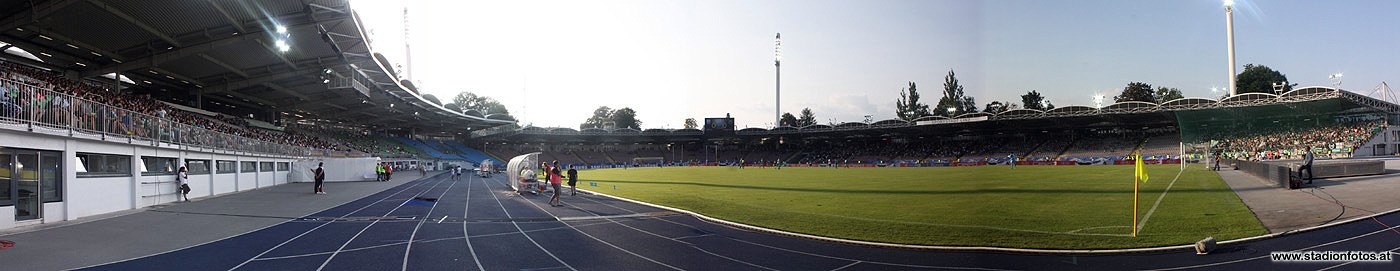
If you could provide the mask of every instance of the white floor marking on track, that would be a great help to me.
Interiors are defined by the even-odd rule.
[[[413,243],[412,241],[416,238],[416,234],[422,226],[428,220],[426,219],[438,205],[435,201],[427,213],[424,215],[425,219],[420,221],[415,227],[410,236],[405,247],[404,255],[402,263],[402,271],[408,271],[408,263],[409,257]],[[454,179],[451,184],[437,197],[438,201],[441,201],[444,196],[459,182]],[[442,218],[445,219],[446,215]],[[443,220],[439,220],[440,223]]]
[[[236,266],[229,269],[230,270],[235,270],[246,264],[255,260],[269,252],[270,252],[292,241],[333,222],[325,222],[325,223],[312,228],[277,245],[264,251],[257,255],[248,259]],[[411,186],[405,187],[396,192],[392,193],[384,198],[361,207],[340,217],[344,218],[368,207],[384,201],[393,196],[408,190],[412,188],[420,186],[426,182],[426,180],[420,180],[420,182]]]
[[[445,215],[443,217],[439,219],[436,223],[440,223],[439,224],[443,222],[443,221],[449,216]]]
[[[1149,270],[1173,270],[1192,269],[1236,263],[1269,258],[1271,255],[1263,255],[1254,257],[1206,264],[1155,269],[1146,269]],[[1368,233],[1320,244],[1288,251],[1291,252],[1297,252],[1335,244],[1352,240],[1372,235],[1383,232],[1392,231],[1397,228],[1400,228],[1400,224]]]
[[[1145,226],[1152,215],[1161,203],[1174,184],[1180,177],[1184,172],[1184,168],[1182,168],[1175,177],[1164,190],[1160,195],[1150,210],[1146,213],[1141,222],[1136,226],[1137,232],[1141,233],[1143,227]]]
[[[632,255],[657,264],[676,270],[685,270],[680,268],[666,264],[650,258],[620,247],[581,230],[565,222],[560,222],[563,224],[581,234],[604,244]],[[539,206],[528,198],[523,200],[540,210],[554,217],[558,217],[547,210]],[[563,193],[560,191],[556,191],[553,193]],[[586,212],[592,213],[591,211],[583,210]]]
[[[830,270],[832,271],[836,271],[841,270],[852,266],[856,265],[863,262],[859,261],[856,261],[849,264]]]
[[[697,236],[688,236],[676,238],[668,237],[627,225],[610,218],[605,219],[620,226],[621,226],[640,232],[684,244],[696,250],[710,255],[742,264],[766,270],[778,270],[772,268],[741,260],[722,255],[702,248],[691,243],[678,240],[684,238],[691,238],[711,235],[713,234],[708,234]],[[583,198],[583,199],[618,209],[630,212],[636,212],[615,206],[608,205],[591,199]],[[577,206],[574,207],[596,215],[598,214]],[[642,217],[645,218],[652,218],[650,217]]]
[[[347,246],[375,224],[378,222],[377,220],[367,225],[345,242],[335,251],[316,269],[317,271],[324,270],[325,266],[337,256]],[[431,187],[414,195],[410,200],[415,197],[421,196],[422,194],[427,192],[441,184],[444,180],[440,180]],[[387,216],[405,205],[409,201],[405,199],[405,201],[384,214]]]
[[[515,221],[510,222],[521,232],[523,236],[533,243],[537,248],[539,248],[552,258],[569,268],[571,270],[577,270],[567,263],[563,261],[556,256],[551,252],[544,248],[524,231]],[[507,218],[513,218],[513,217],[508,210],[496,195],[495,191],[488,190],[492,196],[498,203],[507,216]],[[482,184],[486,184],[486,180],[483,180]],[[465,228],[465,222],[464,225]]]
[[[468,212],[470,205],[471,190],[473,182],[472,180],[473,176],[468,174],[468,179],[466,197],[464,204],[463,219],[462,227],[463,233],[463,239],[467,246],[469,253],[478,269],[481,271],[485,271],[484,267],[479,260],[470,241],[470,237],[467,231],[467,226]]]

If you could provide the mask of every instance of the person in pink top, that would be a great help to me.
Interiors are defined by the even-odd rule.
[[[554,191],[549,204],[556,207],[563,205],[561,201],[562,187],[562,178],[557,161],[553,161],[553,164],[547,169],[548,179],[550,184]]]

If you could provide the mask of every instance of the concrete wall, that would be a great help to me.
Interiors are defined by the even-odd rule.
[[[62,153],[62,184],[63,201],[42,204],[43,223],[80,219],[84,217],[163,204],[181,200],[176,193],[175,175],[144,176],[140,173],[141,157],[156,157],[175,158],[182,165],[186,159],[210,160],[210,174],[191,174],[189,179],[191,188],[190,198],[194,199],[254,189],[287,183],[289,171],[275,171],[276,162],[293,162],[296,158],[269,156],[213,150],[183,148],[179,146],[153,146],[148,142],[129,142],[124,139],[104,138],[88,135],[69,136],[65,133],[50,131],[37,131],[31,132],[0,129],[0,148],[23,150],[53,151]],[[91,153],[126,156],[131,159],[131,176],[77,177],[77,153]],[[216,166],[218,160],[236,161],[274,162],[273,172],[230,173],[218,174]],[[0,230],[17,226],[14,206],[0,206]]]

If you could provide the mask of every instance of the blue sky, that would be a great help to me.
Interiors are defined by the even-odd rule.
[[[918,82],[926,103],[937,103],[944,76],[951,68],[980,105],[996,100],[1019,102],[1019,96],[1032,89],[1041,91],[1057,105],[1092,105],[1090,97],[1099,92],[1110,97],[1130,81],[1180,88],[1187,96],[1214,97],[1210,88],[1227,86],[1225,22],[1222,2],[1210,0],[1152,1],[503,1],[421,1],[401,2],[362,0],[354,3],[375,31],[376,48],[392,59],[403,59],[401,14],[404,4],[410,8],[415,80],[429,93],[444,97],[465,90],[501,99],[525,124],[576,127],[599,105],[636,108],[645,128],[678,128],[684,119],[733,115],[740,126],[763,127],[773,122],[773,34],[783,32],[783,110],[791,113],[810,106],[821,122],[893,118],[894,101],[908,81]],[[1400,18],[1398,1],[1239,1],[1235,15],[1237,64],[1258,63],[1279,70],[1301,85],[1330,85],[1327,74],[1345,73],[1343,88],[1366,94],[1382,81],[1400,82]]]

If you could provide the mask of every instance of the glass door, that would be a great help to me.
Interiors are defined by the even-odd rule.
[[[39,156],[37,152],[29,151],[22,151],[15,153],[14,158],[15,162],[12,168],[15,172],[14,176],[16,188],[14,192],[15,216],[16,221],[34,220],[42,217],[41,212],[42,207],[40,195],[40,172],[41,166],[39,162]]]

